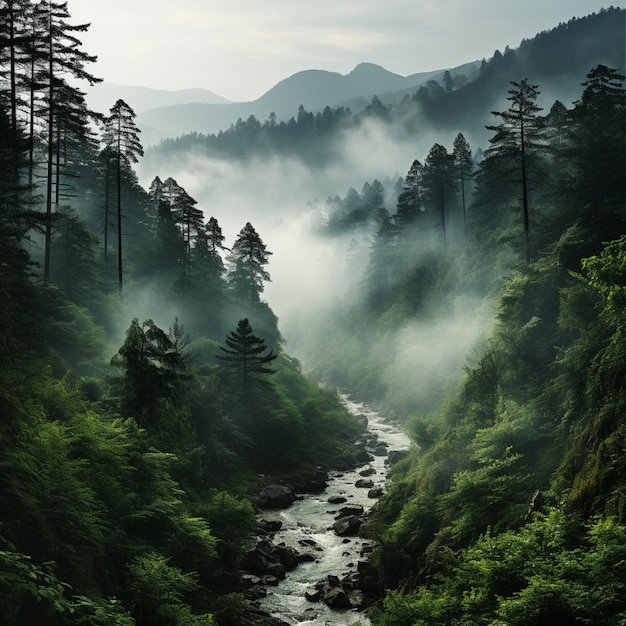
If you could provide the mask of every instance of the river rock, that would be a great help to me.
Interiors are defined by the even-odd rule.
[[[244,553],[241,562],[241,568],[246,572],[260,576],[268,576],[284,580],[286,572],[295,568],[299,563],[297,550],[281,544],[276,546],[268,541],[262,540],[257,543],[255,548]]]
[[[364,429],[368,427],[369,421],[366,415],[362,413],[355,415],[355,417],[360,426]]]
[[[387,445],[380,444],[376,446],[377,447],[373,450],[373,454],[376,456],[387,456],[388,452],[387,447]]]
[[[276,576],[272,575],[267,575],[262,578],[262,580],[263,584],[267,586],[278,586],[279,582],[279,580],[284,578],[284,575],[280,578]]]
[[[267,520],[263,519],[259,522],[263,531],[269,533],[273,533],[278,532],[281,528],[283,523],[279,520]]]
[[[244,597],[248,600],[253,601],[258,600],[267,596],[267,591],[264,587],[259,584],[250,587],[243,592]]]
[[[285,486],[276,484],[272,484],[265,487],[261,492],[259,499],[259,506],[262,508],[271,508],[282,509],[290,507],[296,499],[295,493],[289,488]]]
[[[321,600],[322,596],[322,590],[320,589],[314,589],[312,590],[307,590],[305,593],[305,597],[308,601],[313,602],[318,602]]]
[[[372,455],[367,452],[364,448],[358,448],[355,453],[355,459],[357,463],[361,464],[370,463],[373,459]]]
[[[241,583],[244,589],[257,585],[261,584],[261,578],[255,575],[251,574],[243,574],[241,577]]]
[[[376,499],[381,497],[384,493],[384,491],[382,487],[374,487],[368,491],[368,498],[371,498]]]
[[[341,504],[347,502],[347,498],[343,496],[333,496],[327,499],[330,504]]]
[[[369,467],[359,472],[359,475],[363,477],[368,477],[373,475],[376,474],[376,469],[372,467]]]
[[[323,600],[329,607],[334,608],[351,608],[352,605],[348,596],[344,590],[340,587],[334,587],[324,594]]]
[[[373,564],[369,561],[359,561],[357,565],[357,569],[356,586],[369,596],[376,596],[378,592],[378,585],[379,579],[378,572]]]
[[[361,518],[354,515],[351,515],[342,517],[333,523],[333,529],[338,536],[352,536],[357,534],[362,523]]]
[[[354,516],[362,516],[364,513],[364,507],[361,505],[351,505],[340,508],[338,511],[335,519],[340,519],[341,517]]]
[[[356,481],[355,486],[358,488],[367,488],[367,489],[371,488],[375,485],[374,484],[373,480],[369,479],[360,479]]]
[[[269,554],[267,554],[261,549],[257,548],[245,552],[242,558],[241,565],[242,569],[251,573],[261,575],[268,573],[269,567],[274,561]]]
[[[347,593],[351,607],[358,609],[364,608],[365,604],[365,595],[360,589],[356,589],[351,591]]]
[[[277,559],[284,567],[286,571],[290,571],[296,568],[299,562],[298,554],[296,550],[283,544],[276,545],[271,553],[271,556]]]

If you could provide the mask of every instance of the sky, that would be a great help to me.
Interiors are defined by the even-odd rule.
[[[172,90],[191,88],[204,88],[232,101],[250,101],[258,98],[280,81],[302,70],[319,69],[348,74],[359,62],[372,62],[403,76],[419,72],[449,68],[474,60],[491,57],[496,49],[516,48],[522,40],[559,24],[613,5],[621,6],[625,0],[418,0],[190,0],[67,0],[72,24],[91,23],[90,30],[80,36],[84,51],[98,57],[98,62],[87,69],[108,83]]]

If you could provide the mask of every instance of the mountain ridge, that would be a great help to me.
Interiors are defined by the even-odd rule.
[[[225,130],[239,118],[245,119],[252,115],[263,122],[273,111],[279,119],[287,119],[295,114],[300,105],[309,110],[320,110],[326,106],[337,107],[347,103],[356,104],[358,100],[366,102],[376,95],[414,89],[432,79],[441,78],[446,70],[442,69],[402,76],[389,71],[375,63],[361,62],[348,74],[316,69],[302,70],[282,80],[254,101],[225,103],[185,103],[155,108],[142,112],[138,117],[138,124],[148,142],[156,143],[163,138],[194,132],[209,134]],[[448,70],[453,74],[477,65],[479,61],[466,63]]]
[[[231,101],[209,90],[201,88],[191,88],[176,90],[155,89],[150,87],[121,85],[113,83],[103,82],[91,86],[87,91],[86,99],[91,109],[106,114],[118,99],[124,100],[138,114],[150,109],[163,106],[174,106],[191,102],[210,104],[229,104]]]

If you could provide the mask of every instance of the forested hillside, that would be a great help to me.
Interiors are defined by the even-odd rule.
[[[475,160],[461,132],[450,149],[435,142],[423,163],[415,159],[404,178],[389,187],[376,180],[327,202],[323,233],[329,238],[371,229],[366,268],[356,294],[358,305],[338,307],[330,341],[327,324],[303,350],[331,382],[356,390],[402,417],[419,448],[395,470],[389,493],[381,500],[366,532],[379,541],[376,557],[386,598],[373,615],[373,624],[404,626],[462,623],[491,624],[618,624],[626,617],[624,563],[626,528],[624,445],[624,365],[625,155],[626,99],[621,71],[601,65],[590,70],[572,109],[557,101],[546,113],[537,105],[541,87],[524,79],[509,84],[507,109],[493,113],[488,148]],[[458,325],[471,325],[478,310],[487,308],[494,302],[495,327],[469,350],[461,377],[439,352],[463,338]],[[389,193],[395,191],[395,214],[387,210]],[[421,345],[412,358],[406,358],[411,342]]]
[[[281,479],[295,487],[327,468],[353,465],[351,443],[362,428],[343,408],[335,391],[321,388],[302,375],[299,363],[285,352],[276,317],[261,295],[270,275],[266,268],[271,251],[249,221],[228,248],[217,219],[204,216],[194,199],[170,177],[155,178],[148,191],[140,186],[133,168],[143,151],[132,108],[119,99],[105,117],[89,111],[75,82],[99,80],[85,68],[94,59],[80,49],[78,38],[86,25],[72,25],[66,3],[0,3],[0,138],[0,621],[5,625],[82,624],[105,625],[242,624],[245,620],[238,559],[259,529],[253,501],[268,481]]]
[[[258,528],[255,495],[272,480],[300,486],[327,469],[353,466],[360,422],[342,407],[335,386],[375,404],[405,426],[416,446],[392,470],[392,482],[362,532],[374,539],[380,598],[370,617],[375,626],[406,626],[447,624],[620,624],[626,621],[626,370],[626,162],[626,95],[623,72],[624,10],[612,9],[572,22],[492,58],[470,82],[450,76],[392,105],[377,98],[357,117],[346,109],[301,112],[289,123],[249,119],[214,137],[191,136],[165,143],[145,158],[134,110],[119,99],[105,115],[89,110],[78,84],[99,82],[79,40],[87,25],[72,25],[67,3],[0,2],[0,616],[8,626],[79,624],[128,626],[253,623],[242,594],[239,560]],[[256,183],[258,160],[279,168],[280,178],[260,169],[287,207],[267,231],[261,202],[248,204],[236,236],[227,241],[221,215],[232,221],[238,185],[212,205],[197,201],[177,173],[194,163],[203,176],[208,153],[224,178]],[[380,148],[371,150],[381,176],[316,199],[303,212],[307,239],[296,240],[288,222],[290,173],[305,170],[322,179],[323,167],[344,168],[340,143]],[[325,304],[283,321],[265,299],[274,258],[303,246],[315,271],[312,250],[331,251],[332,270],[319,293],[306,282],[307,268],[287,259],[311,296]],[[579,30],[592,29],[617,56],[587,64],[590,47],[569,53]],[[390,164],[393,147],[419,145],[400,176]],[[567,73],[579,77],[571,102],[549,100]],[[136,167],[160,166],[142,186]],[[273,247],[281,235],[295,238],[283,251]],[[293,345],[313,379],[284,346]]]

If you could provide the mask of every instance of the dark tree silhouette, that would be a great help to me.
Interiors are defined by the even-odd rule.
[[[218,355],[218,359],[224,361],[234,377],[241,381],[245,389],[253,381],[259,381],[258,374],[265,375],[276,373],[268,365],[278,357],[273,351],[267,352],[267,347],[264,340],[254,335],[254,330],[246,317],[238,322],[237,329],[230,332],[225,341],[227,347],[219,346],[224,355]]]
[[[116,180],[118,259],[118,277],[119,295],[122,296],[123,290],[122,218],[121,186],[122,182],[122,169],[131,169],[132,164],[137,162],[139,156],[143,156],[143,150],[139,138],[140,131],[134,122],[135,114],[130,106],[120,99],[115,104],[110,110],[110,116],[105,120],[104,137],[105,149],[109,150],[115,157],[116,165]]]
[[[473,161],[469,144],[461,132],[455,139],[453,145],[453,154],[455,170],[455,177],[459,186],[463,216],[463,220],[464,236],[467,231],[466,200],[466,191],[467,185],[471,178],[473,167]]]
[[[500,124],[485,127],[496,134],[489,140],[491,145],[485,152],[484,164],[487,168],[493,160],[504,162],[502,170],[509,179],[520,184],[522,198],[523,226],[526,262],[530,263],[531,258],[530,245],[529,184],[530,161],[539,152],[546,149],[544,119],[538,115],[542,108],[535,103],[539,94],[538,85],[532,85],[525,79],[520,82],[513,81],[507,100],[511,102],[510,108],[502,112],[491,112],[502,120]]]
[[[415,222],[423,211],[422,194],[422,182],[423,166],[417,158],[413,162],[408,172],[403,185],[402,190],[398,196],[396,219],[399,225],[404,226]]]
[[[261,239],[249,221],[240,232],[232,248],[229,258],[230,266],[227,277],[228,283],[242,303],[253,304],[260,302],[260,295],[264,287],[263,283],[270,280],[270,275],[263,267],[268,264],[271,253]]]

